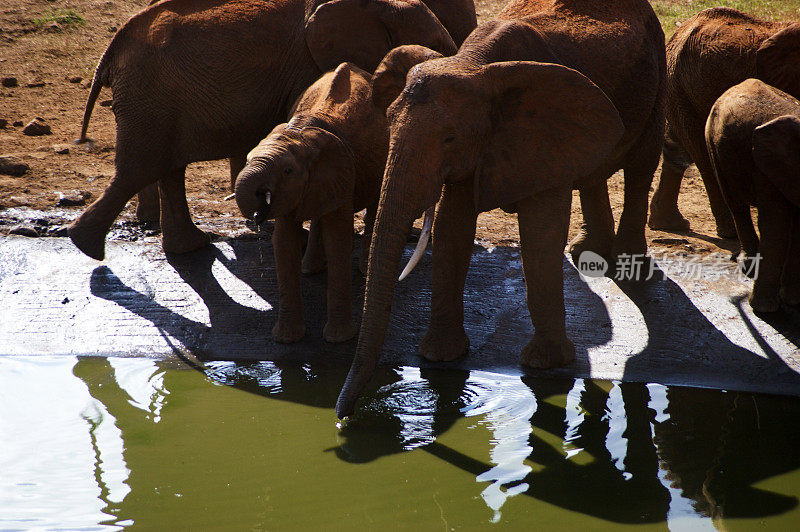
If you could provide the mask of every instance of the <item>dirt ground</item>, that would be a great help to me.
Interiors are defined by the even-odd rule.
[[[88,198],[89,202],[100,194],[114,174],[115,120],[108,104],[112,95],[109,89],[104,89],[93,112],[88,135],[95,141],[90,147],[73,145],[72,141],[78,137],[94,67],[117,29],[131,16],[148,4],[147,0],[4,0],[0,9],[0,78],[17,78],[17,87],[0,86],[0,119],[8,122],[0,131],[0,156],[15,156],[31,168],[22,177],[0,176],[0,235],[24,219],[40,219],[39,226],[55,228],[80,212],[85,206],[61,207],[58,200]],[[227,161],[196,162],[187,169],[187,188],[193,217],[200,227],[226,236],[248,232],[234,202],[223,200],[229,194]],[[735,249],[735,242],[717,239],[706,196],[698,173],[692,167],[684,180],[679,208],[692,225],[692,233],[677,234],[648,230],[647,236],[653,250],[707,253]],[[487,245],[517,245],[518,237],[515,216],[496,210],[479,216],[477,240]],[[488,20],[500,10],[506,0],[476,0],[480,22]],[[615,216],[620,215],[623,195],[622,176],[617,175],[608,183]],[[22,127],[37,117],[52,128],[52,134],[41,136],[24,136]],[[573,204],[571,236],[577,232],[582,220],[576,194]],[[133,201],[119,221],[133,220]],[[655,175],[654,186],[660,177],[660,169]]]

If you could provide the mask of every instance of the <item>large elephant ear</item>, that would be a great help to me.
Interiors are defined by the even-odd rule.
[[[756,63],[757,77],[766,83],[780,89],[796,98],[800,98],[800,23],[795,23],[782,30],[763,42],[756,53]]]
[[[475,175],[476,206],[481,212],[517,201],[538,191],[571,184],[595,170],[610,154],[626,131],[616,108],[603,91],[579,72],[560,65],[527,61],[491,63],[483,69],[481,83],[488,89],[491,108],[491,127],[484,154]]]
[[[374,72],[372,84],[373,101],[378,108],[385,110],[400,94],[405,87],[407,74],[411,68],[420,63],[433,59],[443,57],[440,53],[426,47],[418,45],[404,45],[391,50],[383,59]]]
[[[351,198],[355,181],[355,172],[352,153],[338,136],[326,130],[315,127],[305,127],[300,131],[307,149],[308,173],[308,182],[297,210],[297,218],[304,220],[319,217],[342,206]]]
[[[329,71],[342,62],[349,61],[372,73],[383,57],[393,48],[406,44],[421,44],[447,55],[455,54],[456,47],[449,34],[436,17],[423,3],[417,0],[334,0],[318,6],[306,23],[306,43],[316,64],[322,72]]]
[[[788,201],[800,208],[800,119],[793,116],[785,115],[772,120],[756,128],[753,133],[752,146],[752,155],[757,168],[773,183]]]

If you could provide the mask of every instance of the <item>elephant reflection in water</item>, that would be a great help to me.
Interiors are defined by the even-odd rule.
[[[691,391],[655,385],[575,381],[508,376],[476,371],[406,368],[381,373],[380,388],[368,397],[362,409],[341,428],[335,454],[344,461],[356,463],[372,462],[386,455],[416,450],[425,452],[473,475],[478,483],[488,483],[481,493],[496,522],[509,498],[525,495],[565,509],[617,523],[677,523],[680,518],[711,518],[776,515],[797,506],[796,498],[751,488],[756,481],[800,468],[800,437],[784,425],[790,412],[780,399],[710,391]],[[331,409],[347,368],[317,364],[212,362],[201,368],[203,380],[193,371],[179,371],[154,363],[139,374],[138,385],[126,384],[124,368],[82,359],[73,370],[120,428],[132,492],[122,504],[109,504],[106,513],[133,512],[137,502],[173,477],[167,467],[201,468],[209,485],[198,489],[211,494],[214,480],[210,472],[225,458],[213,454],[213,466],[192,460],[191,447],[180,447],[200,434],[224,444],[232,437],[221,421],[232,418],[223,411],[219,420],[190,401],[194,387],[206,387],[209,380],[266,398]],[[436,440],[464,416],[492,431],[488,462]],[[264,451],[238,446],[230,464],[250,463]],[[783,408],[760,409],[760,431],[756,431],[756,404]],[[164,439],[164,433],[189,430],[191,434]],[[143,438],[153,440],[152,445],[129,445]],[[203,443],[201,456],[208,456],[209,444]],[[181,393],[168,393],[172,386]],[[136,524],[148,521],[144,515]]]

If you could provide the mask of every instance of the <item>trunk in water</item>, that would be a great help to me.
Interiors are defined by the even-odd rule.
[[[373,375],[380,357],[390,316],[394,287],[397,277],[398,267],[413,221],[428,207],[436,204],[442,184],[431,176],[416,178],[417,174],[390,154],[387,164],[380,204],[374,225],[365,293],[364,308],[357,349],[350,371],[337,401],[336,412],[339,419],[351,415],[358,397]],[[402,149],[395,151],[402,153]]]

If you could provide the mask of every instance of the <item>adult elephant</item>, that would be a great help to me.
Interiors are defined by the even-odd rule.
[[[691,225],[680,213],[677,204],[682,176],[693,160],[704,182],[719,237],[736,238],[734,222],[721,193],[706,148],[704,133],[706,120],[713,104],[727,89],[749,78],[757,78],[796,97],[800,97],[800,23],[764,21],[730,8],[710,8],[685,21],[667,43],[667,134],[661,178],[651,201],[648,225],[654,229],[686,231]]]
[[[756,79],[749,79],[725,91],[709,112],[705,133],[709,156],[723,196],[732,214],[744,256],[744,269],[756,275],[750,302],[753,309],[762,312],[778,311],[781,299],[789,305],[800,304],[800,102],[791,96]],[[757,208],[760,240],[754,229],[750,210],[751,204]]]
[[[454,42],[434,14],[419,0],[278,0],[269,2],[249,0],[161,0],[130,19],[115,36],[98,65],[87,104],[81,137],[85,138],[90,114],[102,86],[111,86],[114,96],[112,108],[117,122],[116,174],[106,191],[69,228],[70,236],[79,249],[95,259],[103,259],[105,234],[133,194],[158,181],[163,248],[170,252],[188,252],[208,243],[208,236],[191,222],[185,195],[185,166],[194,161],[231,158],[233,176],[244,166],[245,154],[277,124],[284,121],[294,100],[322,74],[348,59],[371,73],[388,50],[400,44],[422,43],[446,54],[455,52]],[[473,0],[457,0],[442,8],[444,17],[464,25],[476,24]],[[431,6],[438,10],[446,2],[434,1]]]
[[[572,188],[579,187],[585,223],[584,231],[572,245],[573,255],[588,249],[610,258],[616,253],[644,253],[648,191],[663,142],[665,61],[663,32],[652,9],[646,0],[622,0],[608,3],[579,0],[513,0],[494,21],[478,26],[455,56],[428,60],[418,46],[394,49],[377,69],[372,89],[378,102],[392,102],[388,110],[390,145],[370,255],[363,316],[356,355],[336,408],[340,416],[348,415],[379,359],[390,315],[395,275],[407,234],[414,219],[437,203],[444,185],[433,228],[434,238],[431,323],[419,349],[422,356],[433,361],[452,360],[466,353],[470,344],[463,327],[463,289],[472,250],[477,213],[499,207],[518,213],[527,300],[536,333],[522,352],[522,363],[538,369],[568,364],[574,359],[574,346],[565,333],[562,263],[569,222]],[[616,238],[605,180],[621,167],[625,172],[625,204]]]

